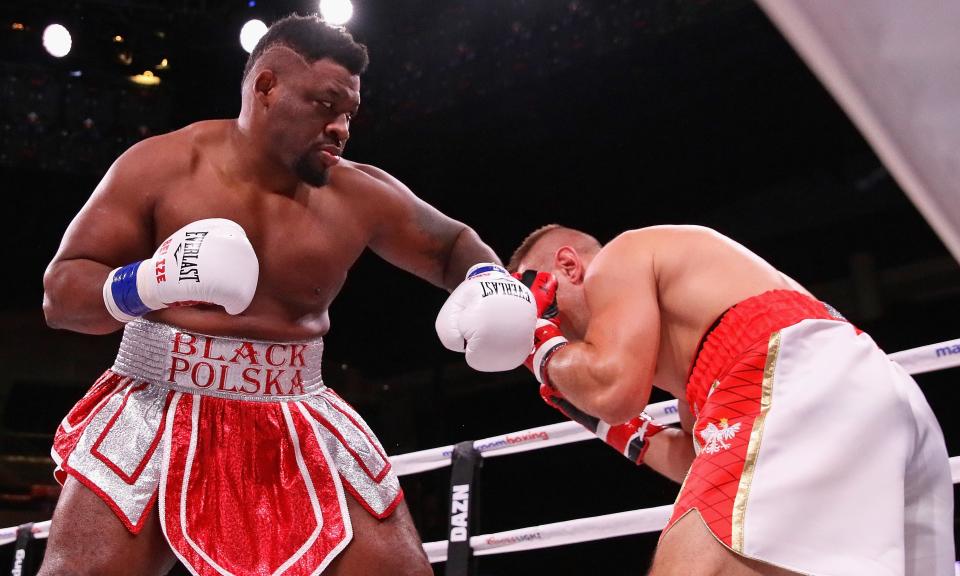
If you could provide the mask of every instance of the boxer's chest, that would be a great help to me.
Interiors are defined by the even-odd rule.
[[[258,257],[260,268],[258,288],[253,307],[266,302],[281,307],[292,314],[325,311],[344,283],[348,270],[363,251],[368,239],[367,227],[350,203],[335,193],[308,189],[289,196],[241,187],[228,188],[213,180],[200,178],[188,185],[173,187],[163,195],[155,210],[155,234],[159,240],[186,223],[203,218],[225,218],[235,221],[243,227]]]

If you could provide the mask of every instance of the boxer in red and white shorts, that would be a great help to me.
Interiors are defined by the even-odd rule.
[[[706,228],[690,226],[659,226],[626,232],[604,246],[582,232],[551,224],[532,233],[514,254],[508,267],[528,284],[538,301],[539,324],[529,364],[549,402],[594,431],[627,456],[683,483],[670,522],[663,532],[650,575],[738,575],[895,576],[953,576],[953,489],[943,435],[917,384],[863,333],[792,280],[740,245]],[[677,396],[682,429],[664,428],[639,417],[655,385]],[[622,438],[631,433],[632,450],[624,449]]]
[[[117,159],[70,226],[44,277],[44,313],[50,326],[90,334],[107,334],[127,325],[116,363],[62,422],[53,450],[64,485],[54,514],[40,576],[166,575],[178,556],[194,574],[377,575],[417,576],[433,574],[385,453],[361,419],[320,378],[321,339],[330,329],[329,308],[358,257],[368,249],[394,265],[453,292],[445,308],[446,333],[479,369],[500,369],[520,366],[531,345],[536,311],[528,290],[496,264],[496,255],[469,227],[438,212],[387,172],[342,157],[360,101],[360,76],[367,64],[367,51],[345,29],[328,25],[317,16],[290,16],[273,24],[250,55],[243,77],[239,118],[205,121],[137,143]],[[371,350],[407,331],[381,322],[374,313],[362,319],[370,328]],[[371,311],[392,305],[389,282],[378,281]]]
[[[311,573],[326,566],[349,542],[353,533],[345,491],[377,519],[388,517],[402,500],[402,491],[383,449],[359,415],[332,390],[323,385],[320,372],[323,340],[294,343],[275,343],[197,335],[162,324],[139,319],[127,324],[116,361],[58,427],[52,452],[61,483],[68,474],[101,497],[131,533],[139,533],[155,502],[164,534],[177,556],[195,574],[270,574],[282,568],[292,574]]]
[[[954,549],[951,535],[952,493],[947,453],[939,426],[916,383],[871,340],[820,302],[794,291],[771,291],[741,302],[728,311],[705,339],[687,386],[687,400],[696,418],[692,437],[697,451],[664,534],[685,514],[696,510],[716,538],[734,552],[807,574],[945,574]]]

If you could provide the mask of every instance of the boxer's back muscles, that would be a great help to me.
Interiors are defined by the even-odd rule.
[[[106,333],[121,326],[105,314],[99,288],[110,268],[149,256],[162,240],[186,223],[215,216],[235,221],[245,230],[260,260],[260,281],[251,306],[240,316],[229,316],[219,307],[200,306],[166,309],[151,314],[149,318],[197,331],[218,334],[242,334],[248,337],[275,340],[305,339],[325,333],[329,326],[328,307],[344,283],[347,271],[368,245],[387,260],[434,283],[445,285],[444,264],[456,237],[466,228],[417,199],[405,186],[380,170],[344,160],[330,170],[328,185],[316,188],[300,182],[288,189],[271,189],[269,181],[244,173],[241,160],[230,146],[233,121],[207,121],[140,143],[119,158],[66,233],[60,249],[45,278],[47,315],[53,325],[85,332]]]
[[[660,316],[660,340],[655,383],[681,398],[685,398],[683,390],[691,363],[701,338],[716,319],[732,306],[750,297],[769,290],[783,289],[807,292],[801,286],[740,244],[707,228],[695,226],[658,226],[627,233],[636,236],[637,245],[653,252],[653,272],[656,278]]]

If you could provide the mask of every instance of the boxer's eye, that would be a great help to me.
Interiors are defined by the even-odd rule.
[[[315,103],[328,110],[334,109],[333,108],[333,103],[329,101],[323,100],[315,100]]]

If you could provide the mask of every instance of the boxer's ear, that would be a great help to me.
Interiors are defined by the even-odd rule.
[[[578,284],[582,283],[585,271],[582,260],[574,248],[569,246],[563,246],[557,250],[554,259],[554,264],[557,275],[561,275],[573,284]]]
[[[265,107],[269,107],[275,98],[277,82],[277,76],[271,69],[264,69],[258,72],[254,80],[254,94],[257,102]]]

